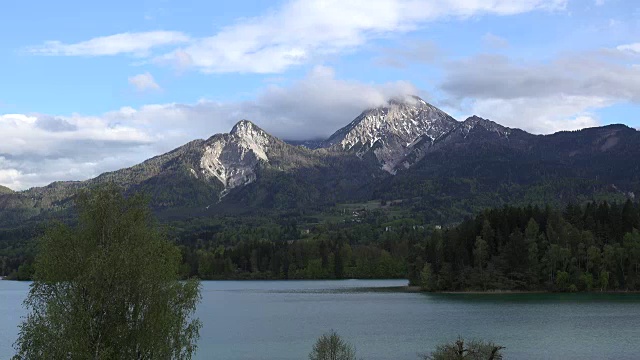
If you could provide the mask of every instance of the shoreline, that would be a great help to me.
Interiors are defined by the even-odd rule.
[[[436,291],[432,292],[420,290],[420,286],[403,286],[405,287],[400,287],[398,292],[417,293],[421,293],[437,295],[437,294],[454,295],[516,295],[539,294],[614,294],[640,294],[640,290],[618,290],[596,291],[561,292],[542,290],[488,290],[484,291],[480,290],[458,291]]]
[[[269,282],[280,281],[284,282],[303,281],[350,281],[354,280],[363,281],[380,281],[403,280],[408,282],[408,280],[403,278],[346,278],[342,279],[328,278],[325,279],[321,278],[306,279],[302,278],[291,278],[287,279],[279,278],[257,278],[253,279],[249,278],[228,278],[206,279],[202,279],[196,278],[197,280],[202,281],[213,281],[228,282],[226,281],[249,282],[253,281],[260,282]],[[4,278],[0,277],[0,281],[27,282],[31,282],[34,280],[23,280]],[[180,278],[179,281],[189,280],[184,278]]]
[[[491,290],[445,291],[422,291],[419,286],[413,286],[405,285],[403,286],[389,286],[352,288],[357,290],[369,291],[399,293],[422,293],[432,295],[520,295],[543,294],[585,294],[620,295],[624,294],[635,295],[640,295],[640,290],[618,290],[596,291],[560,292],[544,290]],[[203,282],[211,281],[230,282],[234,281],[241,282],[249,282],[253,281],[260,282],[284,282],[307,281],[339,281],[362,280],[407,280],[394,278],[384,279],[373,279],[369,278],[361,279],[353,278],[355,279],[209,279],[205,280],[199,279]],[[33,282],[31,280],[26,280],[8,279],[4,276],[0,281],[27,283]]]

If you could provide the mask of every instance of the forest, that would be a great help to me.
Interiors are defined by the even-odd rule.
[[[198,276],[204,279],[237,278],[301,279],[328,278],[389,278],[408,277],[411,283],[428,291],[477,291],[500,290],[581,291],[640,290],[640,210],[639,204],[627,201],[623,203],[591,202],[581,206],[572,204],[561,210],[548,207],[506,207],[487,210],[454,226],[442,228],[417,225],[415,219],[389,219],[373,211],[357,223],[325,224],[301,231],[294,223],[257,227],[246,226],[229,230],[193,233],[191,238],[181,237],[184,261],[184,275]]]
[[[239,224],[236,218],[223,219],[216,223],[191,224],[181,229],[172,228],[174,238],[182,250],[184,262],[183,273],[185,277],[196,276],[202,279],[311,279],[376,278],[406,278],[410,245],[427,235],[424,229],[415,229],[411,226],[397,226],[397,231],[391,231],[387,216],[378,211],[364,212],[359,220],[339,223],[325,223],[307,227],[289,219],[278,222],[265,223],[264,218],[246,219],[244,224]],[[398,224],[409,224],[412,220],[399,220]]]
[[[332,279],[355,278],[408,278],[412,286],[419,286],[426,291],[481,291],[504,290],[544,291],[640,291],[640,204],[629,200],[621,203],[603,201],[569,205],[561,209],[548,206],[508,206],[486,210],[457,224],[441,225],[424,225],[419,213],[383,211],[379,209],[349,211],[347,220],[328,220],[322,221],[299,214],[290,214],[276,218],[270,216],[202,218],[163,224],[163,232],[180,247],[183,259],[181,273],[184,278],[195,277],[203,279]],[[10,278],[29,279],[31,270],[30,262],[35,251],[34,241],[10,242],[9,237],[27,237],[38,229],[22,230],[0,233],[2,272]]]
[[[511,290],[580,291],[619,291],[640,290],[640,213],[638,205],[630,201],[623,203],[591,202],[583,206],[569,205],[562,211],[537,207],[506,207],[484,211],[473,219],[468,219],[455,227],[441,231],[435,231],[415,246],[408,261],[408,277],[413,285],[418,285],[428,291]]]

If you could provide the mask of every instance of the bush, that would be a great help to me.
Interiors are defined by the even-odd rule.
[[[355,351],[352,345],[342,339],[335,331],[331,331],[330,333],[324,334],[318,339],[314,346],[312,351],[309,355],[309,360],[355,360],[356,358]]]
[[[474,340],[470,342],[465,346],[465,342],[462,338],[458,338],[455,342],[438,345],[435,351],[430,354],[421,356],[425,360],[498,360],[503,359],[501,351],[505,347],[489,342]]]

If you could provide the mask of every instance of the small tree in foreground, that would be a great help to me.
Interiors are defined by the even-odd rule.
[[[453,343],[448,343],[437,346],[436,350],[430,354],[421,356],[425,360],[499,360],[504,359],[500,351],[505,348],[490,342],[478,341],[474,340],[466,344],[463,339],[459,338]]]
[[[200,298],[199,283],[195,281],[178,282],[178,273],[181,260],[179,249],[161,236],[154,226],[146,201],[139,194],[126,199],[116,186],[108,186],[93,191],[83,193],[78,197],[79,221],[74,229],[60,224],[49,228],[40,242],[40,250],[35,262],[34,280],[25,303],[30,312],[20,327],[19,337],[14,345],[17,353],[13,359],[190,359],[195,350],[201,324],[193,315]]]
[[[309,355],[309,360],[356,360],[355,349],[347,342],[342,339],[335,331],[331,331],[330,333],[324,334],[318,339],[314,346],[312,351]]]

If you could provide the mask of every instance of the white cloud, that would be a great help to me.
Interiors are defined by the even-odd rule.
[[[128,80],[130,84],[136,88],[136,90],[141,92],[151,90],[161,90],[160,86],[156,83],[154,78],[149,72],[145,72],[131,77],[130,76]]]
[[[108,170],[100,166],[113,156],[120,160],[130,158],[132,149],[148,147],[156,140],[153,135],[142,128],[137,128],[130,124],[123,124],[106,117],[85,117],[76,115],[61,117],[36,114],[0,114],[0,126],[3,130],[0,134],[0,184],[16,189],[22,189],[38,185],[43,185],[55,180],[71,180],[98,175],[91,169]]]
[[[481,55],[450,63],[446,66],[444,79],[440,87],[449,97],[448,102],[463,112],[472,112],[480,116],[487,117],[508,126],[521,128],[536,133],[549,133],[561,130],[570,130],[598,124],[598,117],[594,115],[597,110],[619,103],[640,103],[640,68],[624,61],[615,50],[604,50],[598,52],[582,53],[559,57],[547,62],[526,62],[512,59],[504,56],[488,55]]]
[[[337,79],[332,69],[327,67],[316,67],[304,78],[287,86],[270,85],[263,89],[255,99],[247,101],[225,102],[203,100],[193,104],[181,104],[175,103],[146,105],[138,108],[126,107],[96,116],[71,115],[57,116],[38,114],[10,114],[0,115],[0,183],[16,190],[45,185],[56,180],[81,180],[96,176],[103,172],[130,166],[199,138],[207,138],[217,133],[228,132],[235,123],[242,119],[250,119],[269,132],[282,138],[301,139],[326,137],[355,118],[363,109],[380,105],[392,97],[416,93],[417,89],[408,82],[373,84]]]
[[[418,90],[411,83],[403,81],[392,82],[378,85],[336,79],[333,69],[319,65],[311,71],[306,78],[287,87],[275,86],[270,86],[253,102],[245,103],[243,107],[248,118],[260,120],[266,130],[270,131],[279,136],[289,139],[304,139],[326,137],[349,122],[365,109],[382,105],[390,98],[412,94],[416,94]]]
[[[149,31],[151,32],[123,33],[108,36],[98,37],[77,43],[67,44],[57,41],[49,41],[42,45],[28,48],[27,51],[33,54],[39,55],[62,56],[107,56],[123,54],[132,54],[136,56],[148,56],[151,49],[155,47],[180,44],[189,41],[189,37],[183,33],[174,31]]]
[[[617,48],[620,52],[621,51],[640,54],[640,43],[634,43],[630,44],[627,44],[618,46]]]
[[[599,126],[599,120],[592,110],[612,105],[612,101],[595,97],[565,96],[554,94],[546,97],[536,98],[526,98],[498,99],[498,98],[474,100],[471,106],[471,113],[488,118],[505,126],[523,129],[530,132],[540,134],[547,134],[565,130],[575,130],[590,127]]]
[[[0,183],[12,189],[21,188],[21,183],[20,178],[24,175],[16,169],[10,168],[3,168],[8,165],[6,165],[3,157],[0,157]]]
[[[185,47],[156,58],[156,62],[185,64],[184,58],[188,58],[190,65],[204,72],[211,73],[239,72],[272,73],[282,72],[289,67],[306,62],[315,57],[336,53],[361,46],[372,38],[383,36],[389,33],[410,31],[426,22],[448,17],[466,17],[485,14],[510,15],[541,9],[548,10],[564,8],[567,0],[473,0],[449,0],[429,1],[407,0],[296,0],[287,3],[277,10],[266,15],[243,20],[222,30],[213,36],[200,39]]]
[[[559,57],[547,62],[526,62],[499,55],[479,55],[459,61],[451,62],[446,68],[446,77],[442,85],[443,89],[456,98],[473,98],[477,99],[494,98],[544,97],[550,94],[559,94],[581,96],[592,96],[640,102],[640,69],[629,64],[622,63],[616,55],[608,52],[600,53],[583,53]]]
[[[181,32],[163,31],[118,34],[70,44],[54,41],[28,49],[31,53],[45,55],[91,56],[125,54],[133,54],[139,56],[151,56],[151,49],[157,46],[187,44],[162,55],[153,57],[155,63],[175,65],[181,69],[194,68],[206,73],[246,72],[255,73],[277,73],[315,58],[350,50],[361,46],[371,39],[394,33],[411,31],[428,22],[444,18],[465,18],[477,15],[510,15],[537,10],[554,10],[564,8],[568,0],[428,0],[291,0],[278,8],[261,16],[240,20],[209,37],[191,39]]]

